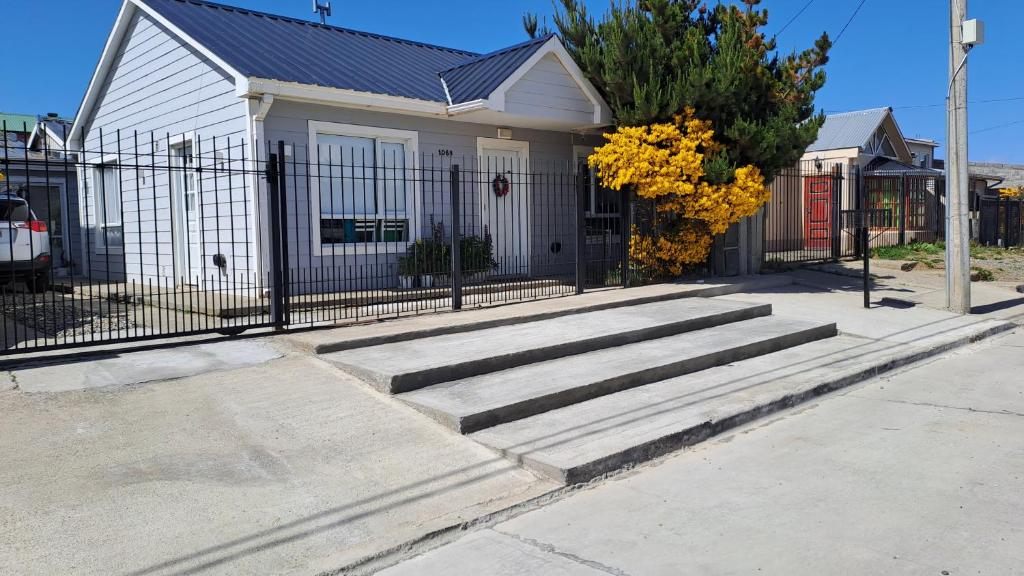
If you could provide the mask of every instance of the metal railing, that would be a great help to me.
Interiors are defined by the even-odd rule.
[[[874,217],[869,227],[869,248],[918,242],[933,242],[941,237],[943,205],[941,177],[912,171],[906,173],[862,171],[858,166],[842,162],[808,161],[782,171],[771,183],[772,197],[764,211],[764,247],[762,268],[768,270],[798,264],[832,261],[842,258],[859,257],[862,253],[862,235],[845,223],[844,213],[866,210],[885,215],[884,221]]]
[[[1,127],[4,145],[0,153],[0,193],[30,214],[23,228],[18,214],[1,223],[9,259],[0,258],[4,333],[0,353],[210,333],[231,334],[254,328],[295,328],[562,296],[629,281],[621,272],[628,248],[630,206],[596,192],[587,172],[569,162],[529,160],[512,154],[491,157],[415,154],[398,141],[340,138],[311,147],[280,142],[262,144],[255,152],[240,138],[204,138],[194,134],[97,132],[75,149],[52,149],[49,139],[26,140],[33,127]],[[26,240],[27,259],[18,248]]]

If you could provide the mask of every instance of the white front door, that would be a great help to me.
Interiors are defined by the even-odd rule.
[[[478,143],[481,204],[481,222],[485,234],[490,236],[497,266],[492,272],[502,276],[527,276],[530,272],[530,229],[531,209],[529,179],[529,142],[480,138]]]
[[[186,284],[199,284],[202,276],[202,259],[200,247],[200,216],[199,212],[196,173],[193,167],[192,145],[188,143],[176,148],[176,165],[173,176],[176,182],[175,199],[177,216],[175,240],[175,264],[178,280]]]

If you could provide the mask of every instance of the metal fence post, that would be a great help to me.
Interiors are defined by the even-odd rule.
[[[451,273],[452,310],[460,310],[462,306],[461,240],[461,224],[460,203],[461,199],[460,188],[460,168],[458,164],[453,164],[450,171],[451,213],[452,226]]]
[[[580,169],[577,174],[576,181],[576,198],[575,225],[576,237],[575,242],[576,248],[575,252],[576,260],[575,272],[576,280],[576,294],[582,294],[585,290],[586,262],[586,230],[585,207],[585,195],[588,187],[584,171]]]
[[[621,258],[621,283],[624,288],[628,288],[630,284],[631,269],[629,253],[629,249],[631,240],[633,215],[633,198],[631,189],[624,192],[623,203],[620,214]]]
[[[900,179],[900,192],[898,198],[899,204],[898,209],[900,216],[898,224],[898,245],[905,245],[906,241],[906,233],[908,214],[907,191],[907,176],[903,175]]]
[[[842,192],[844,177],[841,166],[837,165],[832,169],[831,203],[830,225],[831,244],[831,260],[838,260],[841,254],[841,244],[842,224],[840,221],[842,204]]]
[[[856,166],[856,178],[858,193],[860,200],[858,208],[861,217],[858,223],[860,227],[859,234],[862,246],[863,272],[863,305],[865,309],[870,309],[870,240],[869,231],[870,223],[868,213],[868,199],[863,190],[863,175],[859,166]]]
[[[271,277],[270,311],[273,325],[277,329],[281,329],[285,326],[283,301],[281,297],[284,289],[282,285],[282,253],[280,207],[278,160],[278,154],[270,153],[268,160],[266,174],[268,189],[270,217]]]
[[[278,204],[278,212],[281,219],[280,225],[281,245],[281,268],[280,272],[281,278],[281,320],[286,325],[291,324],[291,316],[290,305],[288,300],[291,296],[291,272],[289,268],[288,255],[288,175],[285,169],[284,146],[284,140],[277,140],[277,176],[279,183],[277,188]]]

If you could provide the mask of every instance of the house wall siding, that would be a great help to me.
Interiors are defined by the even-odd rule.
[[[354,248],[355,253],[315,255],[312,226],[318,226],[318,215],[309,214],[309,120],[413,131],[418,133],[420,196],[415,212],[420,217],[412,237],[429,237],[431,222],[444,224],[446,235],[450,235],[450,168],[454,163],[462,167],[462,229],[464,234],[482,235],[480,199],[490,192],[491,175],[485,162],[483,170],[478,170],[477,138],[494,138],[497,133],[495,126],[286,101],[275,101],[264,123],[266,139],[271,142],[282,141],[292,146],[293,158],[288,159],[289,260],[292,276],[307,284],[306,291],[390,287],[397,281],[396,261],[405,251],[397,248],[381,252]],[[530,142],[530,204],[520,204],[516,210],[529,216],[531,271],[551,275],[562,269],[570,270],[574,259],[574,217],[570,201],[574,189],[573,144],[584,143],[582,137],[563,132],[535,130],[517,128],[513,130],[513,140]],[[360,285],[345,279],[357,277],[368,280]]]
[[[594,106],[555,55],[549,54],[544,57],[506,92],[505,111],[511,114],[557,119],[582,124],[590,123],[593,119]]]
[[[173,237],[180,225],[174,222],[178,201],[172,199],[171,178],[179,173],[168,169],[171,157],[168,142],[191,136],[197,167],[242,168],[242,157],[250,157],[246,140],[245,102],[235,95],[233,78],[146,14],[136,11],[82,137],[85,162],[96,163],[111,155],[119,156],[124,250],[100,246],[93,167],[80,170],[80,181],[85,269],[96,279],[168,282],[190,273],[176,267]],[[227,274],[233,278],[251,273],[255,259],[251,221],[252,198],[242,172],[231,174],[206,170],[196,175],[200,217],[202,221],[200,283],[219,277],[220,271],[212,265],[212,254],[224,254],[228,260]]]

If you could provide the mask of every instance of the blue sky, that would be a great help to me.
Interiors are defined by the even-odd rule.
[[[866,0],[833,50],[827,69],[829,80],[816,101],[819,108],[831,112],[891,105],[906,136],[944,140],[944,102],[947,84],[948,0]],[[0,80],[0,111],[74,115],[120,5],[119,0],[2,0],[6,57]],[[986,43],[973,51],[969,61],[970,155],[972,160],[1024,163],[1024,58],[1020,57],[1021,12],[1018,0],[971,0],[969,16],[986,21]],[[525,10],[550,15],[551,0],[448,0],[439,3],[417,0],[335,1],[331,24],[483,52],[524,40],[520,17]],[[836,37],[861,0],[814,0],[778,37],[782,51],[805,48],[824,30]],[[310,0],[223,0],[230,4],[313,20]],[[807,0],[763,0],[770,15],[769,34],[780,29],[807,4]],[[608,0],[586,0],[593,10],[600,12],[608,5]]]

